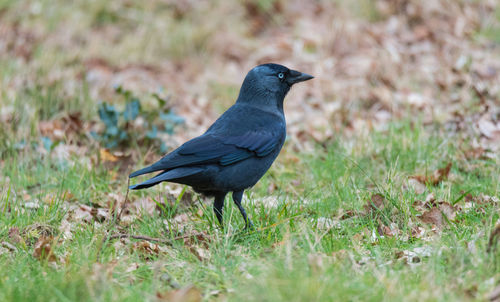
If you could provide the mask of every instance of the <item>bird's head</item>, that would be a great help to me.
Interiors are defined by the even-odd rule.
[[[285,96],[294,84],[312,79],[311,75],[294,70],[292,70],[279,64],[269,63],[254,67],[253,69],[249,71],[242,85],[238,101],[251,103],[276,102],[279,104],[269,104],[272,105],[277,105],[281,107]],[[255,104],[258,105],[265,105],[263,104]]]

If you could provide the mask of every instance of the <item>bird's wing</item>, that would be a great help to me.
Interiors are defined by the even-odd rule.
[[[207,161],[224,165],[229,165],[253,156],[264,157],[270,153],[281,143],[278,135],[269,131],[249,131],[242,135],[224,137],[219,135],[205,135],[203,139],[191,141],[179,148],[179,154],[189,156],[195,156],[205,162]]]
[[[282,143],[279,134],[268,131],[249,131],[242,135],[232,136],[227,136],[215,135],[206,133],[185,143],[177,149],[152,165],[131,174],[129,177],[134,177],[143,174],[161,170],[168,170],[184,166],[191,166],[203,164],[212,164],[229,165],[244,160],[253,156],[260,157],[264,157],[270,153]]]
[[[266,156],[274,150],[280,142],[279,136],[271,132],[267,131],[252,131],[240,136],[235,136],[229,137],[224,140],[224,144],[228,145],[234,145],[240,148],[248,150],[254,152],[256,156],[262,157]]]

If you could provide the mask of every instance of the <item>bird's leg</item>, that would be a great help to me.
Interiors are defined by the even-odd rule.
[[[245,229],[253,228],[253,223],[247,215],[246,212],[241,203],[243,195],[243,190],[241,191],[235,192],[234,191],[232,196],[234,202],[237,206],[238,207],[241,214],[242,215],[245,222]]]
[[[222,194],[222,192],[215,195],[214,204],[214,211],[216,216],[218,220],[220,225],[223,226],[223,220],[222,215],[223,211],[224,201],[226,193],[224,191]]]

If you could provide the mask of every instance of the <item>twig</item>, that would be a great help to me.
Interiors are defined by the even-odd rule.
[[[126,238],[130,238],[142,240],[157,242],[168,244],[171,244],[172,242],[171,240],[167,240],[158,238],[155,238],[143,235],[136,235],[120,233],[119,234],[115,234],[111,236],[109,236],[108,240],[119,239]]]
[[[109,241],[109,231],[111,227],[112,224],[116,224],[116,221],[120,221],[121,220],[121,216],[123,212],[128,201],[129,188],[130,184],[130,178],[128,178],[127,186],[127,190],[125,198],[120,210],[120,211],[117,216],[115,210],[114,212],[113,219],[108,224],[106,232],[107,234],[102,240],[100,245],[98,248],[96,259],[97,262],[100,262],[100,259],[102,248],[105,242]]]
[[[196,233],[178,236],[175,237],[170,239],[164,239],[151,237],[143,235],[138,235],[119,233],[120,234],[115,234],[111,236],[110,235],[108,240],[116,239],[129,238],[148,241],[157,242],[170,245],[173,244],[174,241],[178,240],[192,237],[196,237],[200,235],[206,235],[203,233]]]
[[[128,178],[127,186],[127,190],[126,194],[125,199],[121,207],[120,212],[118,215],[118,221],[122,220],[121,219],[122,213],[124,212],[126,205],[128,201],[128,197],[130,188],[130,178]]]

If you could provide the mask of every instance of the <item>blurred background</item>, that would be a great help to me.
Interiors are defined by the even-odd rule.
[[[150,151],[151,160],[187,139],[201,133],[236,99],[240,85],[248,70],[260,63],[274,62],[315,75],[315,80],[293,88],[285,104],[291,146],[297,151],[313,150],[316,145],[326,145],[332,138],[386,127],[389,122],[404,119],[416,120],[440,128],[471,146],[473,152],[496,152],[500,140],[499,103],[500,37],[500,8],[496,0],[472,1],[361,0],[351,1],[284,1],[278,0],[240,1],[165,0],[129,1],[18,1],[2,0],[0,6],[0,154],[3,160],[14,154],[35,149],[42,153],[51,153],[60,158],[106,148],[99,156],[108,157],[108,150],[120,150],[137,161],[140,146]]]

